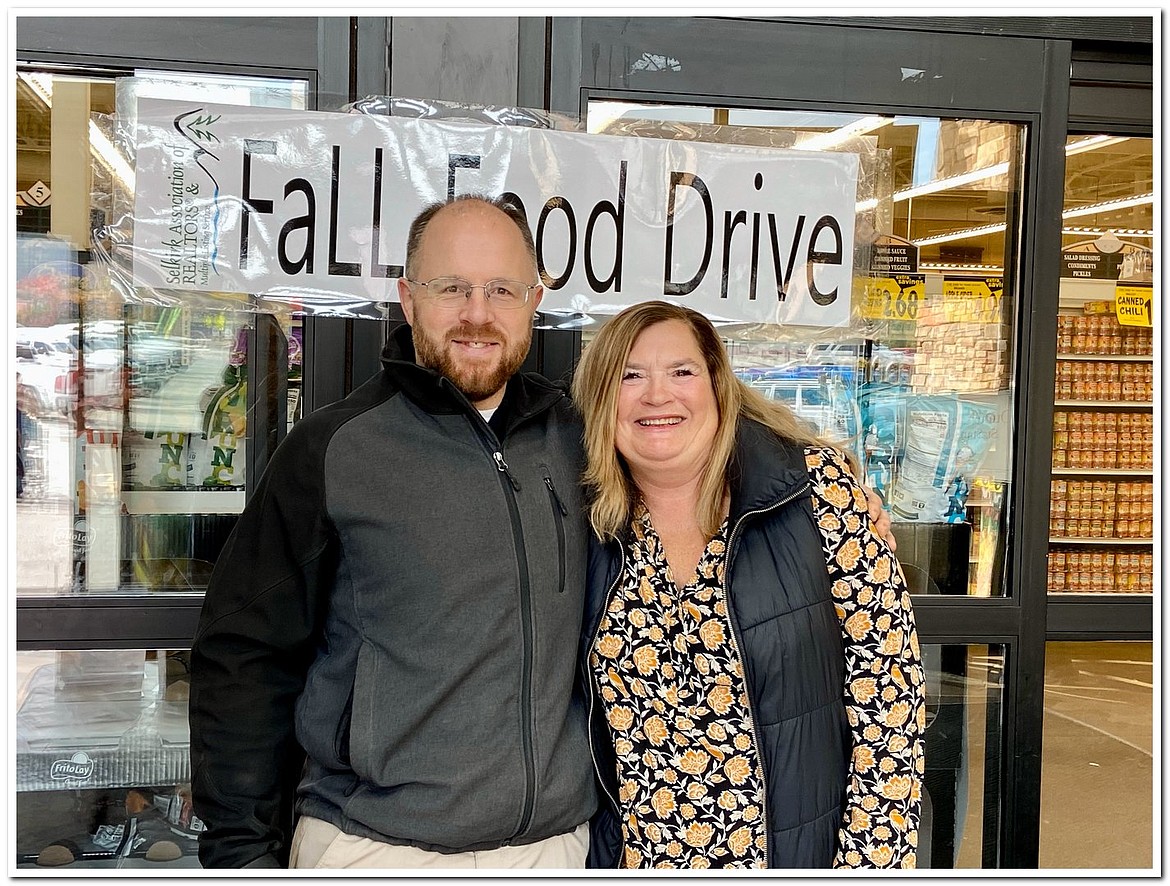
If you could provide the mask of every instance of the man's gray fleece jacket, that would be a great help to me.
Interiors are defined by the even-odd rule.
[[[595,812],[596,796],[575,656],[582,619],[587,543],[580,484],[581,430],[565,391],[537,375],[519,374],[509,382],[498,436],[447,379],[414,364],[409,327],[401,326],[383,353],[384,370],[346,398],[301,420],[279,447],[227,543],[210,581],[192,653],[190,715],[194,810],[207,826],[199,844],[204,867],[287,865],[293,808],[354,834],[447,853],[529,843],[572,830]]]

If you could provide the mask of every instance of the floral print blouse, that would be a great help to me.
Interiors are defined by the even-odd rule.
[[[648,512],[643,506],[634,517],[625,568],[602,620],[590,661],[615,743],[624,849],[621,868],[766,867],[766,837],[762,812],[763,773],[754,742],[743,667],[728,621],[723,585],[727,520],[703,551],[691,582],[678,590]]]
[[[633,522],[633,540],[623,575],[601,623],[590,661],[617,750],[620,815],[626,850],[621,867],[764,867],[767,846],[761,803],[764,779],[754,741],[741,659],[729,626],[722,586],[727,522],[703,551],[695,578],[681,592],[675,589],[648,514],[641,508]],[[924,679],[908,591],[897,559],[873,532],[864,495],[839,452],[819,448],[806,450],[814,516],[820,529],[833,598],[845,643],[845,708],[853,736],[846,802],[834,867],[914,868],[916,864],[925,721]]]

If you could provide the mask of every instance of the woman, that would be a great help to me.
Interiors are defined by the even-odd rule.
[[[591,835],[590,865],[602,867],[914,867],[919,814],[924,712],[923,674],[909,597],[898,563],[869,521],[865,497],[844,455],[811,435],[790,411],[752,391],[734,376],[718,333],[700,313],[662,301],[627,308],[608,323],[586,350],[574,380],[574,399],[584,413],[590,520],[598,540],[590,556],[589,594],[581,653],[587,679],[592,747],[605,796]]]

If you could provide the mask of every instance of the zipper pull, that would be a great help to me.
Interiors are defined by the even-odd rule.
[[[494,451],[493,456],[499,471],[505,474],[515,491],[520,491],[521,487],[517,480],[512,475],[500,451]]]
[[[548,476],[544,476],[544,481],[550,492],[553,499],[560,510],[563,516],[568,516],[568,512],[555,489],[552,479]]]

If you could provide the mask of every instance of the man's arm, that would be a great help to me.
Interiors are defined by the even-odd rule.
[[[194,811],[207,827],[200,839],[199,855],[203,867],[285,867],[291,838],[292,806],[304,759],[295,737],[294,708],[316,649],[335,566],[337,544],[324,513],[321,464],[294,435],[276,450],[275,455],[217,562],[210,581],[192,651],[192,677],[189,713]]]
[[[868,513],[874,524],[874,531],[889,547],[891,552],[895,552],[897,547],[896,540],[892,530],[892,525],[890,517],[879,494],[872,488],[858,481],[866,496]]]

